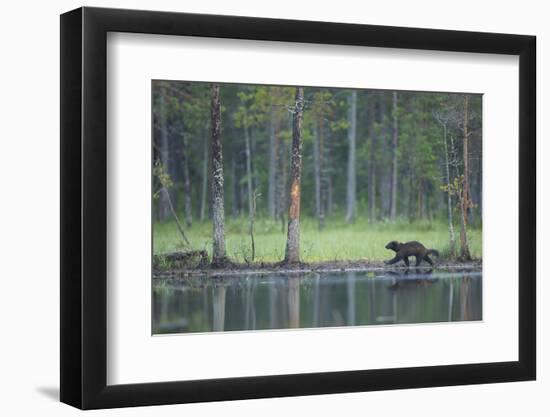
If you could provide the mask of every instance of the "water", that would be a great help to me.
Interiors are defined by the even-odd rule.
[[[313,273],[298,275],[284,275],[280,274],[228,276],[223,278],[201,277],[178,279],[155,279],[153,283],[153,318],[152,329],[154,334],[304,328],[391,324],[469,321],[482,320],[482,271],[420,271],[398,272],[378,271],[362,272]]]

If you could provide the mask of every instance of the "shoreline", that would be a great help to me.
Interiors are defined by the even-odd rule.
[[[475,260],[467,262],[436,262],[433,267],[423,263],[421,266],[389,266],[381,262],[351,261],[341,261],[306,263],[301,263],[293,265],[285,265],[280,263],[240,264],[231,264],[223,268],[204,267],[160,270],[153,270],[152,279],[201,277],[210,278],[252,275],[285,274],[285,275],[315,273],[358,272],[377,272],[384,271],[393,272],[413,271],[423,272],[431,270],[469,271],[478,269],[482,271],[482,260]]]

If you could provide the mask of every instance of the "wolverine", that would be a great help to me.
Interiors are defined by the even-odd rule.
[[[395,257],[390,260],[385,261],[386,264],[391,265],[403,260],[407,267],[409,264],[409,257],[413,255],[416,259],[416,266],[419,266],[423,260],[433,266],[434,264],[429,255],[432,254],[439,256],[439,252],[434,249],[427,249],[424,245],[417,241],[402,243],[395,241],[391,241],[384,247],[396,252]]]

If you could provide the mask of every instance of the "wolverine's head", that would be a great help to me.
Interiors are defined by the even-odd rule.
[[[391,241],[384,247],[387,249],[392,250],[396,252],[399,250],[400,243],[396,241]]]

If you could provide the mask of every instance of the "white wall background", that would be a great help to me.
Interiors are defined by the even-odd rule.
[[[61,0],[54,3],[34,1],[5,3],[2,7],[0,85],[0,191],[0,256],[3,285],[0,289],[0,314],[1,332],[0,355],[0,410],[3,415],[77,415],[77,410],[58,403],[59,288],[59,14],[82,5],[78,1]],[[550,167],[541,165],[550,154],[550,148],[541,140],[548,131],[541,119],[550,95],[549,85],[542,72],[548,72],[550,28],[543,2],[534,0],[486,2],[463,0],[459,2],[390,0],[374,2],[345,0],[334,2],[283,0],[264,2],[249,0],[205,0],[190,2],[160,0],[88,1],[84,4],[91,6],[116,7],[349,22],[388,25],[533,34],[538,36],[538,77],[539,247],[539,260],[550,247],[550,221],[540,213],[550,210],[550,194],[544,184],[550,180]],[[516,415],[542,416],[549,414],[550,364],[547,358],[550,340],[550,303],[544,303],[550,284],[539,269],[538,338],[539,359],[538,381],[533,382],[276,399],[100,411],[98,415],[181,415],[268,416],[314,414],[319,416],[376,414],[417,416]]]

